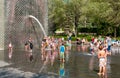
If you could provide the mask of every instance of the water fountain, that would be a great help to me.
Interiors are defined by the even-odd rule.
[[[46,38],[47,35],[44,28],[43,27],[43,26],[40,22],[36,17],[32,15],[28,15],[28,17],[27,15],[25,19],[30,18],[32,18],[37,21],[37,22],[42,30],[43,33]]]
[[[23,46],[25,39],[27,39],[26,37],[29,32],[26,33],[26,29],[27,31],[31,30],[29,31],[35,31],[32,33],[32,37],[35,33],[36,32],[38,36],[36,39],[38,38],[42,38],[38,40],[41,41],[41,39],[45,36],[47,36],[48,28],[48,20],[47,13],[48,15],[47,8],[47,0],[16,0],[10,1],[12,0],[6,0],[5,3],[5,27],[4,25],[5,33],[5,40],[4,44],[6,45],[4,47],[6,50],[10,41],[14,44],[15,47],[16,45],[16,48],[23,48]],[[31,28],[34,27],[35,27],[36,30],[32,29],[28,29],[26,28],[30,25],[28,24],[29,25],[25,25],[26,21],[24,20],[27,20],[29,24],[30,23],[32,22],[34,23],[33,26],[31,24]],[[29,17],[31,19],[33,20],[31,21],[29,21]],[[34,37],[35,39],[35,36]]]

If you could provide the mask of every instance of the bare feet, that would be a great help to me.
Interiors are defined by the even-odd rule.
[[[64,62],[65,62],[65,60],[61,61]]]
[[[103,76],[106,74],[102,73]]]
[[[96,73],[99,75],[101,75],[101,73]]]

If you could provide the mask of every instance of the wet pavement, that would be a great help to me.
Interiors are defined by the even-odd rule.
[[[24,52],[24,50],[19,50],[17,49],[13,51],[13,54],[12,59],[9,59],[8,56],[8,52],[7,50],[3,51],[0,51],[0,78],[120,78],[120,61],[119,63],[120,58],[120,54],[115,54],[108,57],[107,70],[107,74],[106,72],[105,76],[98,76],[97,74],[99,70],[98,69],[98,61],[97,57],[90,54],[87,46],[79,46],[73,45],[72,50],[67,53],[65,59],[66,59],[65,63],[60,62],[58,58],[55,60],[53,65],[51,65],[50,60],[47,62],[41,60],[41,55],[39,50],[34,50],[33,53],[33,57],[34,59],[31,63],[28,58],[27,53]]]

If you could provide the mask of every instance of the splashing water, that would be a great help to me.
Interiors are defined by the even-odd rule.
[[[28,18],[32,18],[37,21],[37,22],[42,30],[43,33],[46,38],[47,35],[44,28],[43,27],[43,26],[40,22],[36,17],[32,15],[28,15],[28,17],[27,15],[25,19]]]

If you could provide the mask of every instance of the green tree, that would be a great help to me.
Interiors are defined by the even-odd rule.
[[[63,27],[64,19],[65,21],[65,16],[64,3],[62,0],[49,0],[49,7],[48,5],[49,11],[49,19],[51,23],[52,21],[52,28],[54,31],[59,28],[62,28]]]
[[[70,27],[70,31],[73,31],[73,29],[76,36],[77,36],[78,31],[81,26],[85,27],[96,26],[98,31],[95,33],[99,34],[106,35],[114,33],[115,38],[117,34],[117,33],[116,29],[119,28],[120,24],[120,0],[49,0],[49,15],[50,23],[51,21],[54,27],[52,28],[55,30],[59,28],[63,28],[63,29],[68,27],[69,29]]]
[[[118,36],[117,35],[117,30],[116,32],[117,29],[120,25],[120,0],[109,0],[108,2],[110,5],[111,10],[112,10],[109,15],[108,14],[107,20],[112,26],[114,29],[114,37]]]

